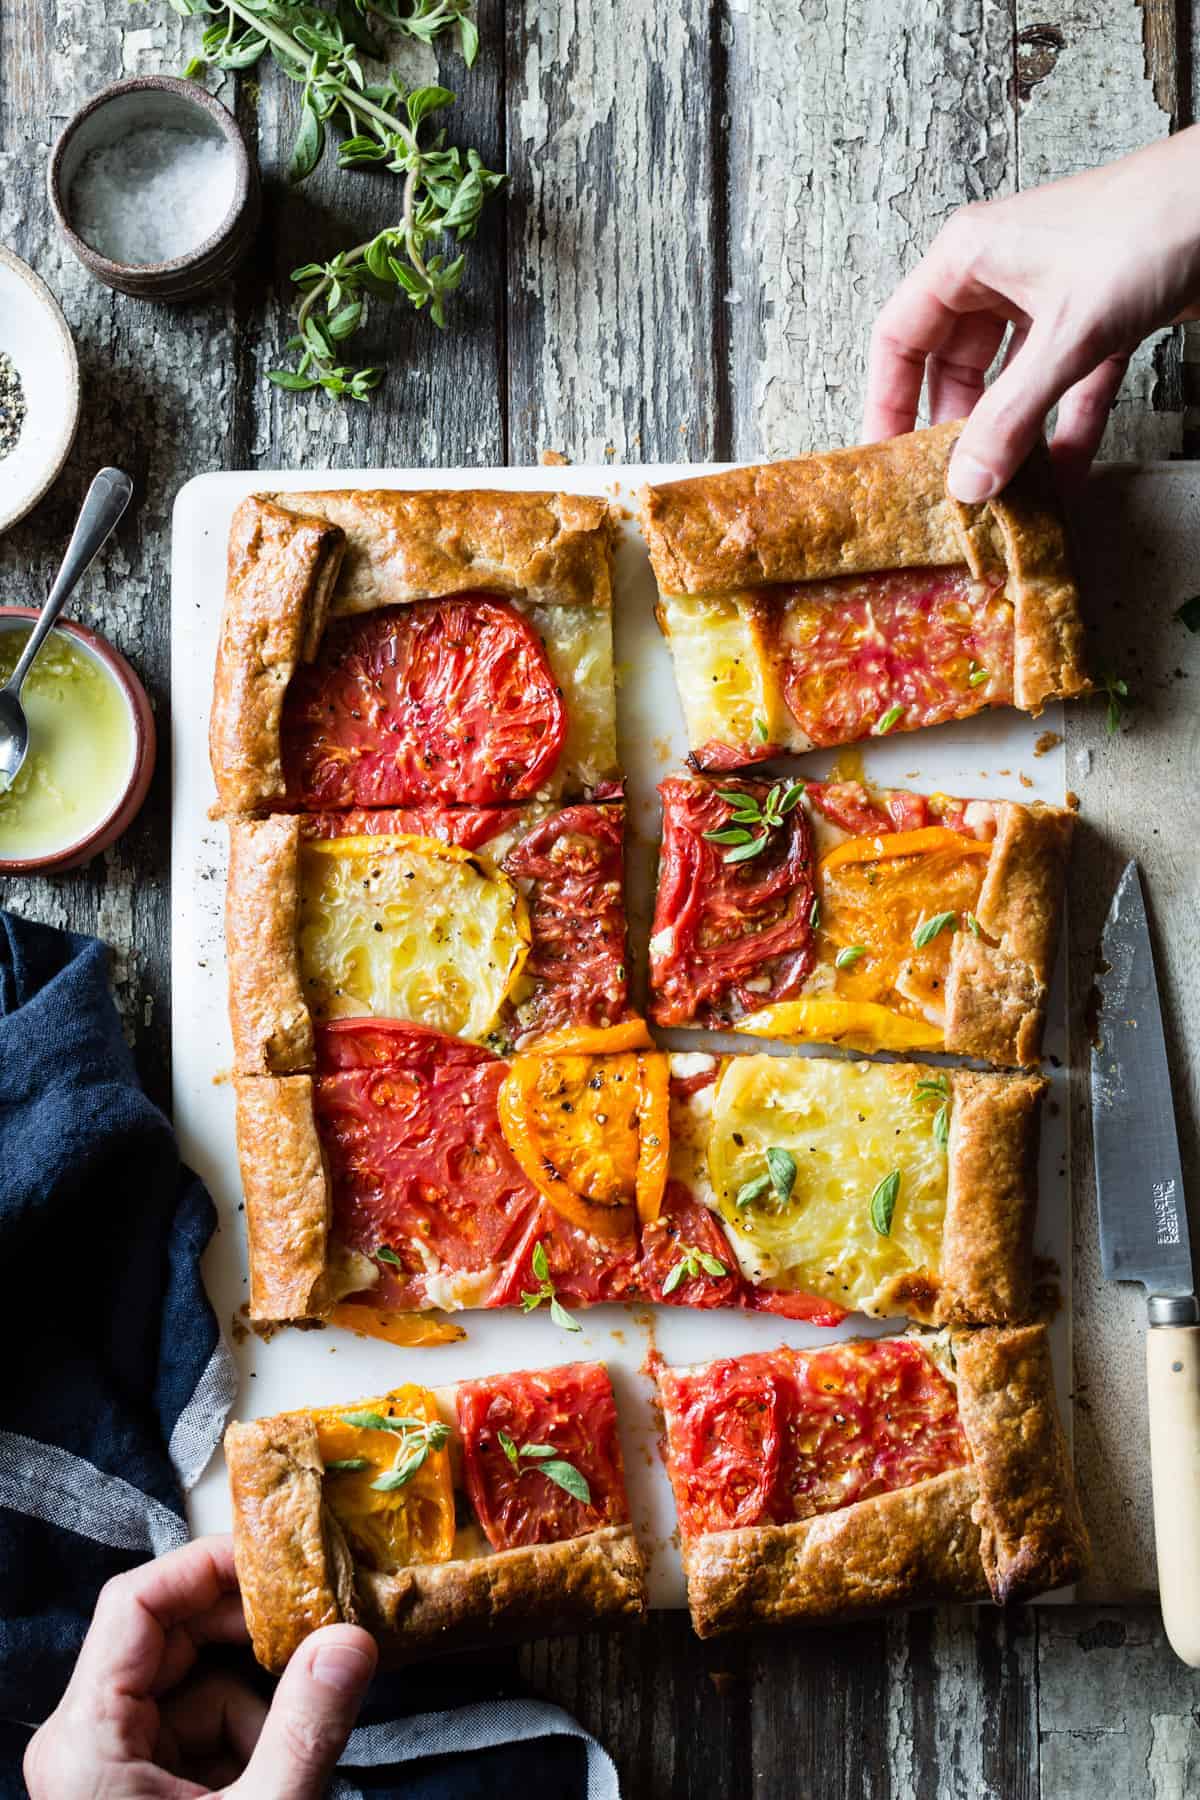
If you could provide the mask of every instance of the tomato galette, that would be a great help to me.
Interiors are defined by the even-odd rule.
[[[317,1028],[315,1071],[285,1078],[235,1080],[250,1252],[250,1316],[264,1320],[328,1318],[371,1335],[401,1335],[431,1309],[546,1306],[570,1328],[575,1308],[637,1299],[701,1308],[742,1307],[833,1326],[853,1310],[942,1322],[1010,1322],[1028,1316],[1040,1080],[905,1064],[883,1066],[808,1058],[672,1056],[652,1050],[637,1023],[577,1040],[577,1047],[499,1058],[486,1048],[391,1021],[345,1020]]]
[[[946,468],[961,425],[956,422],[864,447],[678,481],[644,489],[640,515],[660,593],[659,619],[672,651],[693,756],[700,767],[725,771],[782,751],[834,746],[969,716],[988,706],[1012,705],[1036,715],[1048,700],[1087,692],[1078,599],[1044,450],[1034,456],[999,496],[982,506],[960,505],[946,491]]]
[[[1012,1602],[1075,1581],[1087,1563],[1088,1543],[1056,1407],[1045,1328],[1040,1327],[847,1341],[816,1349],[781,1348],[690,1368],[659,1368],[658,1382],[666,1427],[666,1459],[678,1510],[692,1622],[702,1638],[757,1623],[840,1618],[896,1606],[982,1599]]]
[[[840,1044],[864,1050],[945,1050],[1013,1067],[1033,1063],[1039,1052],[1072,824],[1070,812],[1036,803],[961,801],[897,791],[871,793],[858,781],[819,783],[679,775],[662,782],[663,832],[650,952],[651,1015],[661,1026],[698,1025],[784,1040]]]
[[[291,807],[310,811],[438,805],[498,806],[546,797],[610,797],[618,792],[611,643],[611,515],[605,502],[593,498],[541,493],[362,491],[257,495],[241,503],[234,517],[210,731],[210,749],[220,809],[225,815]]]
[[[630,1521],[612,1386],[602,1364],[579,1364],[479,1379],[436,1390],[410,1385],[352,1405],[294,1412],[230,1426],[224,1440],[233,1496],[235,1560],[255,1655],[264,1667],[278,1673],[307,1634],[330,1623],[358,1623],[372,1632],[390,1663],[516,1633],[582,1629],[600,1620],[639,1615],[646,1607],[644,1564]]]
[[[623,884],[624,806],[616,803],[478,808],[387,809],[231,818],[226,933],[235,1069],[240,1073],[292,1073],[314,1067],[314,1027],[339,1018],[374,1017],[418,1024],[503,1050],[526,1045],[566,1028],[598,1030],[630,1018]]]

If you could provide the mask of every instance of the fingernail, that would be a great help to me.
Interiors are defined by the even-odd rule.
[[[369,1656],[354,1645],[327,1645],[318,1649],[312,1664],[312,1677],[318,1682],[345,1696],[357,1695],[366,1686],[372,1672],[372,1663]]]
[[[949,489],[954,498],[965,504],[977,504],[989,499],[998,492],[1002,484],[994,472],[968,455],[959,454],[952,459],[948,477]]]

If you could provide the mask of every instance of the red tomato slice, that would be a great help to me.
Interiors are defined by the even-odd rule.
[[[823,783],[807,782],[805,800],[834,825],[853,837],[922,830],[937,824],[966,836],[991,838],[996,828],[994,803],[964,800],[945,795],[929,797],[906,790],[879,789],[872,792],[860,781],[839,781]]]
[[[702,1309],[736,1306],[742,1297],[743,1283],[738,1264],[718,1221],[710,1211],[696,1200],[682,1182],[669,1180],[658,1220],[642,1228],[642,1256],[637,1272],[637,1288],[653,1301]],[[667,1294],[662,1287],[689,1250],[700,1251],[721,1263],[727,1272],[723,1278],[704,1271],[698,1276],[687,1275]]]
[[[794,1425],[784,1478],[791,1497],[790,1516],[799,1518],[845,1506],[877,1494],[903,1488],[965,1464],[969,1455],[952,1385],[917,1344],[882,1338],[796,1353],[796,1393]]]
[[[787,1493],[780,1480],[796,1383],[787,1350],[719,1360],[696,1372],[661,1368],[659,1378],[667,1430],[667,1463],[684,1538],[707,1532],[785,1521]]]
[[[466,1490],[487,1539],[496,1550],[567,1540],[601,1528],[629,1522],[614,1396],[603,1365],[578,1363],[542,1372],[523,1372],[459,1384],[457,1402]],[[551,1446],[556,1460],[568,1463],[585,1479],[590,1497],[588,1504],[570,1494],[541,1471],[542,1458],[518,1457],[515,1468],[500,1442],[503,1431],[517,1453],[530,1446]]]
[[[811,828],[802,806],[796,806],[755,857],[735,864],[723,860],[732,846],[711,842],[704,834],[728,828],[732,809],[710,781],[673,776],[659,785],[663,808],[663,835],[651,948],[652,1016],[665,1027],[701,1020],[708,1025],[730,1025],[742,1014],[798,995],[815,961],[812,918],[814,894]],[[720,783],[722,791],[745,793],[761,804],[771,789],[767,782],[740,780]]]
[[[377,1259],[381,1281],[369,1291],[373,1304],[398,1308],[421,1304],[425,1276],[441,1271],[486,1273],[511,1255],[542,1202],[513,1159],[500,1128],[496,1097],[508,1065],[483,1048],[419,1027],[377,1021],[345,1020],[318,1029],[314,1107],[333,1192],[333,1235],[345,1246]]]
[[[748,1309],[797,1320],[801,1320],[817,1326],[834,1328],[848,1316],[848,1311],[832,1301],[799,1291],[777,1291],[755,1286],[747,1282],[743,1295],[743,1305]]]
[[[1013,692],[1013,610],[997,579],[976,582],[965,567],[894,570],[811,582],[799,587],[773,590],[762,617],[785,700],[798,726],[815,746],[836,746],[868,738],[893,708],[901,709],[890,730],[909,730],[975,714],[984,707],[1011,704]]]
[[[492,839],[510,828],[520,817],[523,809],[519,806],[465,808],[439,807],[411,807],[376,809],[356,808],[344,811],[305,814],[301,816],[301,833],[305,838],[328,839],[341,837],[379,835],[404,835],[431,839],[471,851],[480,850]]]
[[[770,759],[780,753],[782,746],[774,743],[761,743],[734,745],[714,738],[692,752],[691,760],[695,766],[707,772],[714,773],[732,772],[752,764]]]
[[[520,839],[502,863],[504,871],[520,885],[529,909],[532,943],[522,974],[522,989],[532,981],[533,993],[518,1002],[518,1048],[566,1025],[606,1028],[628,1016],[623,878],[624,806],[577,805],[555,811]]]
[[[542,1245],[557,1299],[568,1309],[601,1304],[637,1297],[638,1248],[636,1238],[602,1240],[574,1225],[560,1215],[546,1200],[535,1215],[530,1217],[520,1241],[487,1298],[487,1307],[520,1306],[523,1294],[538,1292],[541,1283],[533,1270],[533,1257],[538,1244]]]
[[[528,798],[555,768],[567,731],[566,709],[539,638],[512,605],[481,593],[382,609],[336,622],[327,630],[317,660],[297,671],[285,696],[281,731],[288,796],[308,807],[400,806],[448,800],[475,806]]]

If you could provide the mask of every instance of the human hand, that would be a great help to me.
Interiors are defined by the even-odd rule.
[[[189,1800],[218,1791],[235,1800],[320,1800],[358,1711],[376,1664],[375,1642],[366,1632],[350,1626],[330,1626],[310,1636],[292,1658],[268,1709],[254,1693],[220,1670],[188,1680],[203,1646],[244,1642],[247,1636],[228,1537],[201,1539],[109,1582],[102,1592],[64,1698],[28,1745],[23,1771],[32,1800]]]
[[[916,269],[903,280],[879,315],[871,340],[864,433],[867,442],[912,430],[925,380],[932,424],[969,414],[947,473],[950,492],[962,502],[988,500],[1011,477],[1042,431],[1048,410],[1060,403],[1052,451],[1060,477],[1069,485],[1082,480],[1095,454],[1130,355],[1149,332],[1200,313],[1200,125],[1104,167],[1005,199],[965,207],[952,216]],[[1011,324],[1013,331],[1002,372],[986,390],[983,380]]]

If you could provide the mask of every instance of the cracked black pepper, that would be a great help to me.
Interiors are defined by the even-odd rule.
[[[15,448],[20,436],[26,414],[26,404],[21,380],[15,366],[6,352],[0,351],[0,459],[5,458]]]

